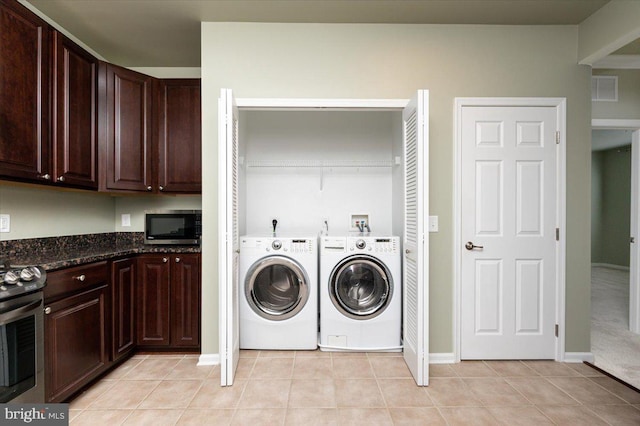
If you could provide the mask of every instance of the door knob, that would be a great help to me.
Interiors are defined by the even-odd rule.
[[[475,245],[471,242],[470,241],[465,244],[465,248],[468,250],[472,250],[478,248],[478,249],[482,249],[484,248],[483,246]]]

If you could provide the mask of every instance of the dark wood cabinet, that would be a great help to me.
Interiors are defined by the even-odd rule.
[[[201,268],[199,255],[188,254],[172,256],[171,277],[171,345],[175,347],[185,347],[196,348],[200,346],[200,289],[201,283],[200,272]]]
[[[170,287],[170,256],[146,255],[138,258],[139,272],[137,299],[138,308],[137,323],[137,345],[166,346],[170,344],[170,309],[169,305]]]
[[[48,275],[48,283],[44,293],[45,299],[45,372],[46,376],[45,391],[47,402],[61,402],[76,392],[107,369],[109,365],[108,335],[109,311],[109,288],[106,261],[53,272]]]
[[[201,84],[200,79],[166,79],[159,81],[157,104],[158,117],[157,136],[158,190],[164,192],[174,192],[197,193],[201,192]]]
[[[50,60],[49,45],[49,27],[45,22],[14,0],[0,0],[0,176],[4,178],[46,182],[51,180],[51,166],[49,128]]]
[[[100,161],[100,189],[107,191],[153,191],[152,148],[152,104],[153,78],[112,64],[101,63],[99,74],[99,117]]]
[[[201,79],[158,79],[115,65],[101,62],[48,24],[15,0],[0,0],[0,130],[0,178],[31,182],[46,183],[112,192],[201,193]]]
[[[53,180],[58,183],[91,189],[97,189],[97,82],[98,60],[59,32],[52,30],[53,60],[53,106],[52,133],[54,164]]]
[[[112,345],[111,360],[115,362],[127,356],[134,350],[136,343],[135,310],[135,298],[137,278],[136,271],[136,258],[129,258],[112,262],[111,273],[112,294],[111,292],[112,310]]]
[[[171,348],[196,349],[200,347],[200,254],[181,254],[179,255],[146,255],[139,257],[139,275],[138,292],[137,343],[141,346],[150,346],[160,348]]]

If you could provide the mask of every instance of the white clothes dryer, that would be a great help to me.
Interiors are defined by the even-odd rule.
[[[244,236],[240,238],[239,273],[240,349],[286,350],[302,350],[317,349],[318,317],[318,269],[317,236],[287,237],[271,236],[267,237],[253,236]]]
[[[383,237],[361,236],[339,237],[322,236],[320,242],[320,349],[326,351],[401,351],[402,302],[400,241],[398,237]]]

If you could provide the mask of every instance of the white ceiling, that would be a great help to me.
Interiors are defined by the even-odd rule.
[[[30,3],[107,60],[123,66],[136,67],[200,67],[200,22],[374,23],[539,25],[578,24],[606,4],[610,0],[20,0]]]

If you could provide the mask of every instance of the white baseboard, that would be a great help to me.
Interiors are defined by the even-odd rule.
[[[591,266],[594,267],[602,267],[612,269],[628,271],[629,271],[631,267],[612,264],[604,263],[592,263]]]
[[[571,363],[581,363],[585,361],[592,363],[594,362],[594,355],[590,352],[566,352],[564,355],[564,362]]]
[[[220,363],[220,358],[219,354],[201,354],[198,361],[197,365],[199,366],[212,365],[219,365]]]
[[[430,353],[429,356],[429,363],[432,364],[451,364],[456,362],[454,353]]]

